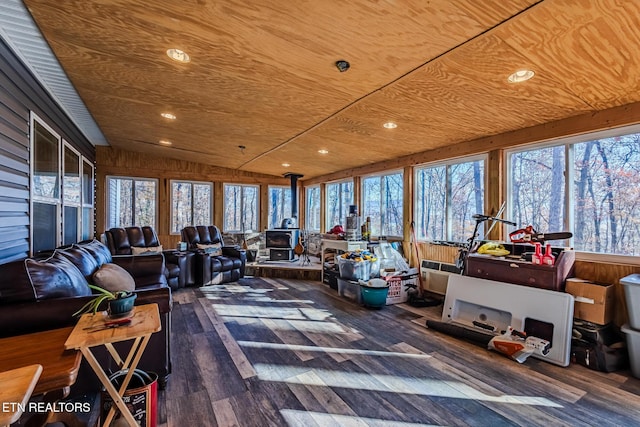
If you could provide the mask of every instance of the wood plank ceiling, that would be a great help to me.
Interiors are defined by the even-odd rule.
[[[292,170],[309,178],[581,114],[640,101],[640,2],[611,0],[381,0],[257,1],[223,0],[176,1],[172,0],[67,0],[24,0],[27,7],[111,145],[115,147],[254,172],[279,175]],[[519,85],[507,83],[507,75],[524,67],[535,71],[535,78]],[[178,64],[164,54],[168,48],[181,48],[192,57],[190,64]],[[333,64],[341,58],[350,61],[351,69],[341,74]],[[178,118],[169,122],[159,114],[168,110]],[[392,119],[399,127],[387,130],[381,125]],[[170,148],[158,144],[159,139],[172,141]]]

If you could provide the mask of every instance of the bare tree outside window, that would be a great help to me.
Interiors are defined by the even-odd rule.
[[[532,224],[539,232],[571,231],[574,235],[573,246],[578,251],[626,255],[638,255],[640,240],[640,134],[633,133],[619,136],[598,138],[584,142],[561,144],[551,147],[515,152],[510,155],[510,193],[513,219],[521,226]],[[566,182],[564,166],[566,156],[572,152],[573,182]],[[565,210],[567,204],[573,214],[572,229],[569,228]]]
[[[291,218],[291,209],[292,205],[291,194],[291,187],[281,187],[269,186],[269,222],[268,227],[271,229],[280,227],[284,218]]]
[[[315,186],[311,187],[306,187],[306,226],[307,230],[312,231],[320,231],[320,208],[320,186]]]
[[[240,232],[252,230],[258,230],[259,213],[258,210],[259,202],[258,198],[259,190],[259,186],[232,184],[224,184],[224,218],[223,227],[226,232]]]
[[[326,225],[327,229],[331,229],[334,226],[339,224],[345,226],[348,213],[349,205],[353,204],[353,181],[344,181],[342,182],[326,184]]]
[[[638,247],[640,243],[640,134],[631,134],[618,137],[600,139],[574,145],[575,183],[573,193],[575,203],[574,236],[575,249],[592,252],[631,255],[638,255],[640,251]]]
[[[540,232],[556,232],[561,231],[565,220],[563,207],[565,183],[565,151],[563,146],[559,146],[519,152],[512,154],[510,160],[510,167],[512,207],[509,219],[521,226],[531,225]]]
[[[472,218],[473,214],[484,213],[484,160],[473,160],[442,165],[421,167],[416,169],[416,192],[415,208],[416,234],[418,239],[463,242],[472,234],[475,222]]]
[[[208,183],[204,183],[181,181],[171,181],[171,195],[172,207],[171,232],[174,234],[180,234],[182,229],[187,226],[204,225],[211,225],[212,191],[212,184]]]
[[[363,191],[363,201],[362,218],[371,218],[371,234],[374,236],[403,236],[403,173],[393,173],[392,174],[368,177],[363,179],[362,185]]]
[[[157,181],[152,179],[115,177],[107,177],[107,184],[108,191],[107,222],[108,228],[118,227],[139,226],[156,227]]]

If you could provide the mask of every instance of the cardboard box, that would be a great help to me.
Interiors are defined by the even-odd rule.
[[[604,325],[612,321],[614,309],[614,286],[609,284],[599,284],[591,282],[587,280],[575,278],[570,278],[566,280],[566,292],[574,296],[575,300],[574,313],[574,317],[583,320],[597,324]]]

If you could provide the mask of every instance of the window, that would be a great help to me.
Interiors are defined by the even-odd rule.
[[[60,195],[61,177],[60,147],[61,143],[60,137],[50,128],[39,121],[33,114],[31,121],[32,137],[32,168],[31,172],[32,180],[31,190],[32,202],[32,253],[57,247],[60,243],[61,203]]]
[[[326,228],[330,229],[334,226],[340,224],[344,226],[349,212],[349,205],[353,204],[353,181],[341,181],[343,182],[330,183],[326,185]]]
[[[75,150],[65,141],[64,144],[62,198],[63,202],[63,220],[62,241],[65,246],[80,241],[79,236],[81,216],[81,206],[82,186],[80,166],[81,158],[79,153]]]
[[[291,194],[291,188],[289,187],[269,186],[268,192],[269,194],[269,204],[268,213],[269,217],[268,226],[269,229],[278,228],[281,226],[283,219],[287,218],[291,218],[291,209],[292,205]]]
[[[82,165],[82,216],[81,225],[82,223],[81,236],[82,240],[88,239],[92,237],[94,229],[94,213],[93,209],[94,203],[94,167],[88,160],[83,158]]]
[[[442,240],[460,242],[466,241],[472,233],[475,225],[472,215],[479,213],[484,213],[484,176],[485,162],[484,158],[472,158],[438,165],[419,167],[415,169],[415,210],[414,214],[417,238],[425,240]]]
[[[224,222],[223,227],[225,232],[246,232],[252,230],[259,230],[259,187],[252,185],[224,184]]]
[[[153,179],[139,178],[115,177],[107,177],[107,228],[135,226],[147,226],[156,227],[157,195],[157,180]]]
[[[211,183],[201,182],[175,181],[171,180],[171,234],[180,234],[182,229],[187,226],[204,225],[212,225],[212,197],[213,191]]]
[[[363,199],[362,218],[371,218],[371,236],[403,236],[403,172],[397,172],[388,174],[367,177],[362,180]]]
[[[508,152],[507,158],[509,211],[513,221],[520,226],[532,225],[540,232],[572,231],[573,235],[573,247],[578,251],[624,255],[640,255],[640,206],[637,202],[640,198],[640,129],[635,127],[597,133],[557,142],[553,145]]]
[[[321,227],[320,226],[320,222],[321,218],[320,211],[321,208],[320,203],[320,186],[313,186],[305,188],[306,194],[306,224],[305,226],[307,230],[319,232]]]
[[[63,244],[67,245],[90,237],[93,233],[93,189],[94,183],[93,166],[68,142],[63,140],[48,126],[32,113],[31,118],[31,142],[32,148],[31,171],[32,253],[52,249]]]

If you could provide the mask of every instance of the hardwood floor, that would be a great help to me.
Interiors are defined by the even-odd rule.
[[[630,426],[640,424],[640,380],[630,377],[628,371],[606,374],[575,365],[565,369],[531,357],[523,365],[473,344],[427,329],[424,325],[427,318],[440,319],[441,307],[415,308],[402,304],[372,310],[357,305],[319,282],[268,278],[244,278],[239,283],[181,290],[174,293],[172,344],[173,373],[166,390],[159,393],[159,420],[163,426],[383,426],[456,425],[489,426],[515,425],[566,426]]]

